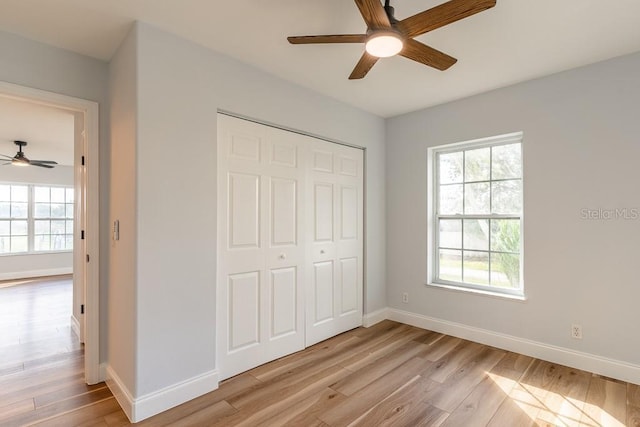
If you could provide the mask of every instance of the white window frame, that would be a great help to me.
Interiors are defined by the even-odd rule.
[[[524,196],[524,168],[522,168],[521,185],[521,203],[522,209],[519,215],[511,214],[463,215],[439,215],[437,211],[439,198],[439,173],[437,161],[438,155],[462,151],[517,143],[521,143],[521,167],[524,163],[524,144],[522,131],[502,135],[443,145],[428,148],[427,155],[427,202],[427,243],[428,247],[427,264],[427,285],[463,291],[524,300]],[[519,250],[520,270],[520,279],[519,288],[510,289],[487,285],[482,285],[460,282],[455,282],[438,279],[439,252],[438,231],[438,218],[443,218],[465,219],[484,218],[491,219],[520,219],[520,246]]]
[[[35,240],[37,235],[35,233],[35,220],[57,220],[68,221],[68,218],[35,218],[35,187],[59,188],[75,190],[73,185],[45,184],[22,182],[0,182],[1,185],[20,186],[27,187],[27,217],[16,219],[27,221],[27,251],[0,253],[0,257],[48,254],[65,253],[73,252],[73,248],[69,249],[35,250]],[[3,221],[7,220],[10,221],[15,218],[2,218]],[[65,236],[68,235],[65,228]],[[65,200],[64,205],[68,204]],[[72,221],[76,221],[73,217]],[[74,208],[73,212],[76,213]]]

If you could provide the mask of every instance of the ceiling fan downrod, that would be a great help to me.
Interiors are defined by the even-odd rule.
[[[392,25],[396,24],[399,21],[394,17],[395,9],[391,6],[390,5],[390,0],[385,0],[385,2],[384,9],[391,24]]]

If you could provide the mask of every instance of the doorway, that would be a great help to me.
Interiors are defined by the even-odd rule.
[[[85,381],[89,384],[94,384],[104,380],[100,367],[99,358],[99,199],[98,172],[98,104],[94,102],[4,82],[0,82],[0,97],[68,111],[74,115],[74,160],[73,165],[75,202],[74,200],[73,249],[73,318],[77,319],[77,324],[73,325],[84,344]]]

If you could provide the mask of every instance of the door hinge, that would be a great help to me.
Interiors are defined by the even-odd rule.
[[[84,314],[85,312],[85,305],[83,304],[81,304],[80,311],[81,314]]]
[[[85,238],[85,231],[83,230],[81,230],[81,239],[84,240]]]
[[[81,156],[81,165],[83,165],[84,167],[85,163],[85,156],[83,156],[85,155]]]
[[[90,256],[88,253],[86,256],[86,261],[89,262],[90,262]]]

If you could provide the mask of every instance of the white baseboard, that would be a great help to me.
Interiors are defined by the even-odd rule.
[[[388,318],[388,310],[386,307],[375,311],[371,313],[365,314],[363,317],[363,326],[366,328],[370,327]]]
[[[52,276],[72,274],[74,270],[70,267],[64,267],[66,268],[44,269],[40,270],[22,271],[16,272],[0,273],[0,280],[11,280],[32,278],[39,277]]]
[[[218,388],[218,372],[214,370],[198,376],[145,395],[138,398],[133,398],[130,392],[124,385],[120,379],[110,366],[106,367],[106,382],[116,399],[131,422],[135,423],[172,408]]]
[[[70,318],[70,322],[71,328],[74,333],[78,338],[80,342],[80,343],[84,343],[84,337],[81,336],[81,331],[80,324],[77,318],[73,315],[71,315]]]
[[[425,329],[461,338],[529,356],[602,375],[640,385],[640,366],[621,361],[538,342],[457,323],[425,316],[396,309],[388,308],[388,319]]]

